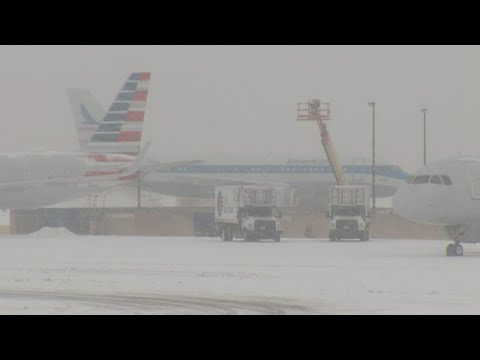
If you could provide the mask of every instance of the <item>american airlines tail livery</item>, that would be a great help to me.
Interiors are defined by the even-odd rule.
[[[116,97],[106,114],[98,102],[87,90],[79,89],[71,89],[67,90],[79,135],[80,150],[87,152],[124,154],[135,156],[139,153],[151,73],[147,72],[136,72],[131,74]]]
[[[150,74],[149,72],[132,73],[106,114],[98,104],[85,106],[81,100],[77,102],[78,110],[85,122],[91,126],[80,138],[84,140],[79,152],[54,152],[8,153],[0,154],[0,209],[15,209],[38,208],[96,193],[109,188],[131,182],[150,171],[194,164],[199,161],[145,164],[144,159],[150,145],[148,142],[141,150],[141,141]],[[103,116],[102,120],[98,121],[98,116]]]
[[[92,154],[97,163],[98,169],[104,175],[117,173],[128,167],[134,160],[140,149],[149,85],[151,74],[147,72],[133,72],[129,77],[106,112],[89,90],[76,88],[66,89],[74,119],[78,140],[79,151]],[[160,170],[182,167],[197,164],[203,161],[192,160],[168,163],[151,162],[144,162],[141,167],[141,176]]]

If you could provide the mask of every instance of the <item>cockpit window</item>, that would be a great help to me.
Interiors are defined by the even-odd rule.
[[[417,176],[413,179],[412,184],[427,184],[429,182],[430,176],[428,175],[420,175],[422,176]]]
[[[452,185],[452,182],[449,176],[445,175],[441,175],[441,177],[443,181],[444,184],[449,186]]]
[[[437,184],[442,185],[442,181],[440,177],[440,176],[435,175],[430,178],[430,183],[433,184]]]

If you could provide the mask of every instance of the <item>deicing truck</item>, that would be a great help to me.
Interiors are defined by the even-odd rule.
[[[246,241],[257,241],[261,239],[271,239],[277,242],[280,241],[282,233],[280,220],[281,214],[276,205],[276,193],[274,187],[264,186],[219,186],[215,188],[215,219],[217,234],[225,241],[231,241],[235,238],[242,238]]]
[[[369,241],[370,194],[368,186],[333,186],[329,188],[329,209],[328,216],[330,220],[329,227],[329,238],[330,242],[339,241],[342,239],[359,239],[362,241]]]

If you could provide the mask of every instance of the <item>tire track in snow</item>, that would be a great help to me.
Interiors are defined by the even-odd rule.
[[[304,306],[267,299],[246,299],[232,300],[226,299],[169,295],[139,294],[114,294],[68,291],[0,290],[0,299],[15,300],[49,301],[64,302],[68,304],[75,303],[92,306],[94,310],[104,310],[134,313],[169,314],[222,314],[226,315],[247,314],[281,315],[286,314],[319,314],[318,310]]]

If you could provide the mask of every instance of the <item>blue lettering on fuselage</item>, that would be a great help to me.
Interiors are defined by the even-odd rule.
[[[197,174],[285,174],[332,174],[332,170],[330,166],[322,165],[292,165],[287,164],[283,165],[195,165],[181,168],[160,170],[159,172]],[[401,180],[406,180],[410,175],[399,167],[394,165],[386,165],[382,166],[376,166],[376,175]],[[363,165],[348,165],[343,167],[345,173],[351,175],[370,175],[372,172],[372,167]]]

